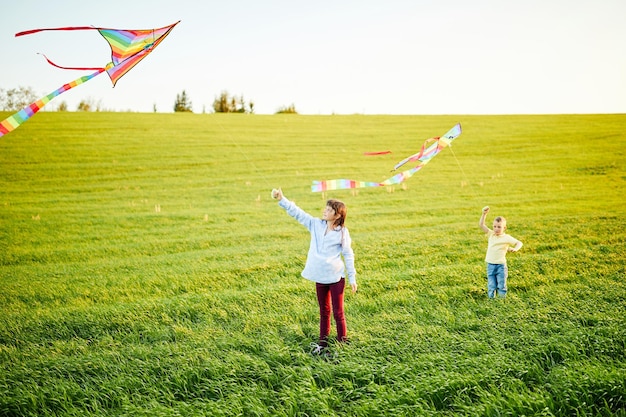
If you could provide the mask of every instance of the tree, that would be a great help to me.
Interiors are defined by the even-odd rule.
[[[177,94],[176,100],[174,106],[174,111],[177,112],[192,112],[192,104],[190,100],[187,95],[185,90],[183,90],[181,94]]]
[[[280,107],[276,112],[275,114],[298,114],[298,113],[295,107],[295,104],[290,104],[292,105]]]
[[[18,111],[36,101],[38,97],[31,87],[24,87],[20,86],[20,87],[7,90],[0,89],[0,108],[5,111]]]
[[[222,92],[219,97],[216,97],[213,103],[213,108],[216,113],[227,113],[231,111],[231,107],[229,104],[229,95],[227,91],[222,91]]]
[[[253,113],[254,103],[250,102],[246,105],[243,94],[238,98],[234,96],[231,97],[227,91],[222,91],[219,97],[216,97],[213,103],[213,110],[217,113]]]
[[[77,109],[79,111],[83,111],[88,112],[92,110],[92,105],[89,100],[80,100],[82,101],[78,104]]]
[[[78,104],[77,109],[77,111],[83,111],[88,112],[93,111],[98,112],[102,111],[103,108],[101,100],[100,100],[96,102],[95,99],[91,98],[86,98],[88,99],[84,99]]]

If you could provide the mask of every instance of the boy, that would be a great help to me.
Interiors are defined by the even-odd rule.
[[[495,298],[496,289],[499,297],[503,298],[506,296],[508,271],[506,260],[506,252],[516,252],[523,246],[522,242],[505,233],[506,227],[506,219],[500,216],[495,218],[493,224],[493,230],[489,229],[485,224],[486,216],[490,209],[487,206],[483,208],[479,223],[480,228],[488,235],[488,246],[485,259],[487,264],[488,298]]]

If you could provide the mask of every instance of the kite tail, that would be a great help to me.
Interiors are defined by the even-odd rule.
[[[31,117],[53,99],[59,95],[87,81],[105,71],[107,68],[102,68],[92,74],[81,77],[71,82],[66,84],[42,98],[27,106],[23,109],[4,120],[0,124],[0,137],[14,130]]]
[[[430,161],[430,159],[420,163],[420,164],[415,167],[394,175],[382,182],[376,182],[356,181],[347,179],[343,179],[319,181],[313,181],[311,188],[311,192],[320,192],[332,190],[353,189],[358,188],[375,187],[390,186],[397,185],[405,181],[411,177]]]
[[[23,36],[32,34],[44,31],[55,31],[62,30],[60,31],[81,30],[96,30],[100,29],[92,26],[82,26],[80,27],[71,27],[49,28],[42,28],[25,31],[20,32],[15,34],[15,37]]]
[[[336,180],[314,181],[311,187],[311,192],[320,192],[333,190],[348,189],[371,187],[378,187],[384,184],[377,182],[372,182],[358,181],[347,179],[338,179]]]

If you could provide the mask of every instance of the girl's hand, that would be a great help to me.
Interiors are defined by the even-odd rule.
[[[485,206],[482,210],[483,215],[484,214],[487,214],[488,213],[490,209],[489,206]]]
[[[279,187],[278,189],[273,189],[271,193],[271,195],[273,199],[282,200],[283,194],[282,195],[282,191]]]
[[[357,285],[358,284],[355,283],[351,284],[352,292],[354,294],[356,294],[357,290]]]

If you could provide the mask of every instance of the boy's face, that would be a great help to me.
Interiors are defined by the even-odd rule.
[[[506,229],[506,225],[504,222],[498,221],[494,221],[493,224],[493,228],[494,234],[498,236],[502,234],[503,234]]]

